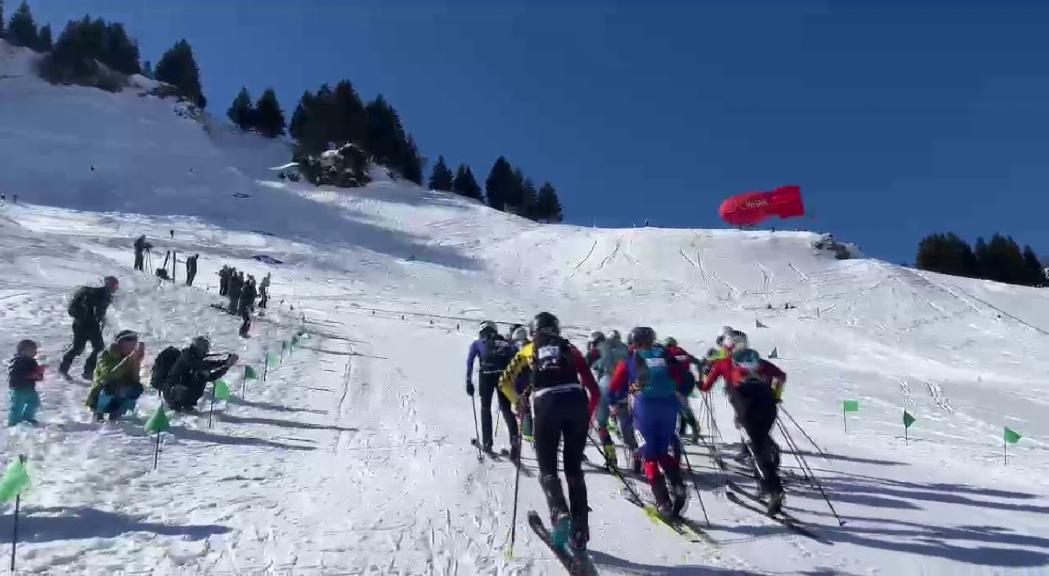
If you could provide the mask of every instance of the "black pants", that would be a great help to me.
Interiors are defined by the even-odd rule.
[[[546,496],[552,519],[565,512],[570,512],[577,526],[586,524],[588,509],[586,488],[581,465],[587,440],[588,422],[588,402],[586,393],[582,389],[574,388],[565,390],[553,390],[532,396],[533,415],[534,447],[540,472],[540,482]],[[570,507],[566,505],[558,475],[557,448],[563,439],[563,467],[567,482]]]
[[[246,305],[240,309],[240,316],[242,319],[242,324],[239,331],[239,335],[244,338],[248,338],[251,325],[251,311]]]
[[[481,374],[479,378],[479,391],[481,403],[481,418],[482,446],[490,448],[493,442],[492,417],[491,408],[493,396],[498,395],[499,408],[506,423],[510,439],[515,441],[518,436],[518,430],[517,421],[510,402],[498,387],[500,373]]]
[[[72,328],[73,332],[73,342],[71,347],[65,354],[60,363],[59,371],[64,374],[68,372],[74,359],[84,352],[86,344],[90,342],[93,350],[84,363],[83,376],[86,380],[92,378],[98,355],[104,348],[101,326],[96,321],[86,321],[74,320]]]
[[[778,475],[779,451],[770,434],[778,416],[778,409],[771,386],[758,381],[751,381],[743,384],[730,395],[730,400],[736,412],[737,420],[749,437],[755,458],[755,464],[759,472],[759,479],[764,492],[782,492],[782,484]]]
[[[144,267],[144,256],[142,251],[136,251],[134,258],[134,270],[139,271],[143,271]]]
[[[187,276],[186,285],[188,286],[192,286],[194,280],[197,273],[195,269],[191,269],[187,271]]]

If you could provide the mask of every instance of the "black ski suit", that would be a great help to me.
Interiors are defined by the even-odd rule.
[[[531,400],[533,415],[534,447],[540,472],[540,483],[546,497],[553,524],[562,514],[569,513],[572,518],[573,531],[581,533],[577,541],[585,542],[588,538],[588,508],[586,484],[581,465],[590,421],[600,399],[600,391],[582,353],[566,340],[556,336],[537,334],[535,342],[524,347],[515,357],[500,379],[500,390],[515,403],[520,402],[515,385],[517,377],[526,370],[532,371]],[[558,473],[558,447],[563,442],[562,458],[570,505],[566,503]]]
[[[256,287],[254,281],[249,280],[242,290],[239,299],[239,313],[242,320],[242,324],[239,333],[241,337],[248,337],[251,324],[251,314],[254,310],[256,295]]]
[[[134,270],[139,271],[143,271],[144,267],[144,253],[147,248],[146,237],[143,235],[138,238],[134,243]]]
[[[86,379],[92,379],[98,355],[105,347],[102,334],[102,325],[105,321],[106,313],[112,299],[112,293],[106,286],[100,287],[80,287],[74,295],[69,311],[73,319],[72,327],[73,341],[71,346],[64,355],[59,366],[59,372],[64,375],[68,373],[74,359],[84,352],[86,344],[90,342],[92,351],[85,361],[82,376]]]
[[[186,276],[187,274],[186,283],[187,286],[192,286],[194,280],[197,273],[197,261],[200,255],[193,255],[195,256],[188,257],[186,261]]]

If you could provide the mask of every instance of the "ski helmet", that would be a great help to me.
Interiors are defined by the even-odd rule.
[[[523,326],[517,326],[512,332],[511,336],[511,340],[522,343],[526,343],[528,340],[528,330]]]
[[[678,344],[677,340],[673,337],[667,336],[663,342],[663,346],[668,348],[672,347],[676,347]]]
[[[609,336],[609,339],[615,342],[620,342],[622,339],[620,332],[617,330],[612,330]]]
[[[494,335],[498,333],[497,327],[495,323],[490,321],[482,321],[479,326],[479,334],[482,338],[486,337],[490,335]]]
[[[733,364],[741,370],[745,374],[750,374],[756,372],[760,365],[760,354],[754,350],[745,348],[738,351],[733,354]]]
[[[744,350],[749,347],[748,339],[746,334],[740,331],[733,331],[733,333],[725,336],[723,343],[723,347],[731,353]]]
[[[606,340],[606,337],[604,333],[600,331],[594,331],[590,336],[588,343],[593,346],[598,344]]]
[[[557,336],[560,335],[560,326],[558,318],[549,312],[539,312],[533,319],[530,325],[530,331],[533,336],[537,334],[544,334]]]
[[[656,342],[656,333],[651,327],[636,327],[631,330],[630,337],[631,345],[645,347],[650,346]]]
[[[205,336],[198,336],[193,339],[190,345],[203,355],[207,355],[210,350],[211,343],[209,339]]]

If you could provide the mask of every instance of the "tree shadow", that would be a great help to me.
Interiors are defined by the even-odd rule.
[[[258,424],[274,426],[284,428],[291,428],[313,430],[326,430],[342,432],[358,432],[359,428],[350,428],[331,425],[325,425],[277,419],[254,417],[242,417],[223,413],[218,417],[221,421],[230,423],[241,424]]]
[[[675,566],[642,564],[616,557],[606,553],[591,549],[588,552],[595,565],[612,569],[624,574],[642,576],[659,576],[666,575],[675,576],[698,575],[750,576],[754,573],[737,570],[696,564],[692,565],[681,565]]]
[[[204,539],[211,536],[231,532],[229,527],[218,525],[177,525],[148,522],[141,518],[89,507],[26,507],[20,515],[19,532],[19,542],[39,543],[57,541],[96,538],[112,538],[134,532],[145,532],[163,536],[175,536],[193,540]],[[0,535],[0,543],[11,543],[11,534],[4,530]],[[5,515],[0,520],[0,524],[7,526],[12,520],[12,515]]]
[[[223,445],[244,446],[253,446],[287,450],[311,451],[316,449],[311,446],[304,446],[284,443],[247,436],[229,436],[198,430],[183,428],[172,429],[173,435],[177,438],[184,440],[214,443]]]
[[[237,398],[230,398],[228,404],[281,412],[299,413],[298,412],[322,415],[327,415],[327,411],[304,408],[284,406],[279,404],[266,402],[250,401]]]

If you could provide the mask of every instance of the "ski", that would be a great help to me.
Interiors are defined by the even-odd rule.
[[[596,576],[597,572],[585,551],[577,550],[570,547],[559,547],[555,545],[548,529],[537,512],[530,509],[527,514],[527,519],[529,526],[558,559],[571,576]]]
[[[679,535],[695,543],[717,544],[712,537],[701,527],[691,520],[681,516],[671,517],[661,514],[653,504],[624,495],[628,501],[642,509],[648,518],[654,523],[664,525]]]
[[[502,449],[498,452],[494,450],[490,449],[484,449],[482,446],[481,450],[482,454],[494,461],[500,461],[502,457],[509,457],[509,450],[505,449]],[[478,444],[475,439],[471,439],[471,445],[478,448]]]
[[[729,485],[733,490],[727,491],[726,495],[731,502],[759,514],[780,524],[792,531],[800,535],[822,543],[830,544],[829,542],[805,526],[798,520],[791,515],[782,511],[775,515],[769,515],[759,504],[763,503],[754,495],[743,490],[736,484],[730,481]],[[753,502],[744,501],[740,496],[747,498]]]

